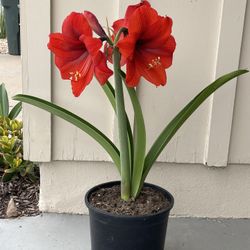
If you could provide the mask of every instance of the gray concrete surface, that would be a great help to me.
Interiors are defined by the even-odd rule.
[[[9,99],[11,108],[16,102],[12,100],[11,101],[11,97],[17,94],[22,92],[21,70],[21,57],[19,56],[15,56],[7,54],[0,54],[0,84],[5,82],[5,86],[8,92],[10,100]]]
[[[44,214],[37,217],[24,218],[9,220],[0,220],[0,249],[3,250],[90,250],[89,227],[88,216],[51,214]],[[250,220],[240,219],[219,219],[215,220],[192,218],[170,218],[165,250],[250,250]]]

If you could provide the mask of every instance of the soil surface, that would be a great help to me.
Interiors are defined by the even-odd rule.
[[[132,215],[130,216],[139,215],[148,215],[157,213],[165,208],[169,207],[170,203],[169,202],[162,193],[149,187],[144,187],[141,192],[140,196],[135,200],[123,201],[120,197],[120,185],[116,185],[110,188],[102,188],[91,194],[89,202],[95,207],[106,212],[119,215]]]
[[[0,218],[7,218],[6,212],[8,204],[12,198],[13,199],[17,214],[16,216],[34,216],[40,214],[38,206],[39,194],[39,185],[40,187],[39,181],[33,182],[27,178],[16,177],[15,179],[9,182],[5,183],[1,182],[1,171],[0,173]]]

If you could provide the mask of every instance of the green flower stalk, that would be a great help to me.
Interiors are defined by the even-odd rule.
[[[131,176],[130,169],[131,169],[130,165],[129,148],[127,134],[127,124],[125,106],[124,101],[123,86],[122,79],[120,73],[120,54],[118,48],[114,48],[113,57],[114,69],[115,93],[116,103],[116,107],[118,126],[118,130],[120,150],[121,173],[121,198],[126,201],[130,198],[131,194],[131,180],[130,182]]]

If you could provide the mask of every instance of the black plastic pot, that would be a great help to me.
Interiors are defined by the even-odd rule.
[[[89,210],[90,220],[90,229],[92,250],[164,250],[165,240],[169,213],[173,206],[174,202],[173,196],[167,191],[155,185],[145,183],[145,186],[154,188],[162,192],[166,198],[170,202],[170,206],[166,209],[158,213],[152,215],[138,216],[122,216],[110,214],[94,207],[89,202],[89,198],[91,193],[101,188],[105,188],[120,184],[120,182],[116,181],[102,184],[94,187],[88,191],[85,197],[85,202]]]
[[[19,0],[1,0],[1,3],[4,8],[4,13],[6,24],[7,37],[9,54],[14,55],[20,55],[20,35],[19,16],[19,7],[18,9]]]

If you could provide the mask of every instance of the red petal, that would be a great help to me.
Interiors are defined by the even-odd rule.
[[[130,35],[126,37],[125,38],[118,42],[117,47],[118,47],[120,52],[126,61],[127,57],[128,58],[132,59],[131,58],[134,53],[136,42],[136,38],[132,35]]]
[[[97,79],[102,85],[106,83],[109,77],[113,74],[112,70],[110,70],[107,66],[107,61],[103,53],[99,51],[99,52],[95,58],[94,60],[95,68],[95,75]]]
[[[55,56],[55,61],[56,65],[59,69],[60,70],[62,79],[70,79],[71,75],[71,74],[69,73],[78,71],[79,73],[81,66],[82,68],[82,64],[86,61],[87,53],[84,54],[76,59],[75,60],[65,61],[64,58],[56,57]]]
[[[128,23],[130,18],[135,11],[139,8],[143,6],[151,7],[149,6],[151,6],[148,1],[144,1],[138,4],[134,5],[129,5],[126,11],[125,17],[124,19],[120,19],[114,22],[112,26],[114,30],[115,34],[116,33],[118,32],[120,28],[125,27],[127,28],[128,27]]]
[[[164,44],[168,38],[171,34],[172,28],[172,19],[168,18],[169,17],[164,18],[162,17],[158,17],[158,20],[154,23],[147,27],[147,28],[141,35],[140,39],[141,39],[147,43],[153,42],[155,45],[155,47],[158,47],[160,45]]]
[[[129,19],[130,17],[134,12],[134,11],[138,9],[139,7],[144,6],[150,7],[151,6],[149,2],[147,1],[142,1],[141,3],[134,5],[132,5],[128,6],[127,11],[126,9],[125,19]]]
[[[124,27],[128,27],[127,26],[125,19],[120,19],[116,21],[115,21],[112,26],[114,30],[115,34],[116,33],[118,32],[120,28]]]
[[[82,60],[80,65],[76,65],[76,67],[75,68],[71,67],[72,72],[79,71],[79,72],[81,75],[81,76],[78,81],[74,81],[74,80],[71,81],[73,94],[76,96],[79,96],[85,88],[91,81],[93,79],[94,71],[94,65],[90,56],[89,56],[84,60]],[[73,66],[72,64],[71,66]]]
[[[83,14],[74,12],[73,12],[68,16],[67,16],[63,23],[62,30],[62,32],[63,34],[73,38],[77,39],[82,35],[90,36],[92,35],[92,31],[86,19]]]
[[[72,38],[67,37],[60,33],[52,33],[54,34],[50,34],[50,40],[48,44],[48,48],[57,56],[69,59],[69,60],[73,60],[80,56],[83,52],[84,48],[83,44],[79,41],[71,39]]]
[[[90,82],[92,80],[93,76],[93,65],[92,67],[88,72],[88,73],[85,77],[80,80],[76,82],[75,81],[71,81],[72,91],[75,97],[78,97],[83,91]]]
[[[171,35],[164,44],[158,44],[158,47],[154,46],[153,48],[151,44],[149,45],[152,47],[147,47],[148,44],[141,46],[140,49],[138,49],[139,52],[144,54],[144,57],[147,58],[146,64],[147,62],[148,64],[154,59],[160,57],[160,61],[163,67],[166,68],[170,67],[172,63],[173,54],[176,45],[175,40]]]
[[[80,40],[85,44],[86,48],[91,56],[95,56],[98,52],[102,46],[102,43],[100,39],[86,36],[84,36],[84,35],[80,37]]]
[[[172,65],[173,55],[174,49],[175,51],[176,44],[175,40],[173,36],[170,36],[166,44],[165,50],[167,51],[167,55],[165,55],[161,56],[162,66],[163,64],[164,68],[168,68]]]
[[[146,57],[145,54],[140,53],[137,53],[135,57],[136,58],[135,63],[137,70],[145,79],[157,86],[166,84],[166,73],[164,68],[163,65],[158,65],[151,68],[149,67],[149,63],[147,63],[152,61],[151,57]]]
[[[63,58],[55,56],[55,62],[56,66],[60,69],[62,67],[67,63],[69,62],[67,60],[66,62]]]
[[[139,72],[138,72],[136,67],[134,61],[130,61],[132,62],[128,62],[126,68],[126,83],[128,87],[136,87],[138,84],[140,79],[140,75]]]
[[[128,25],[129,34],[135,34],[140,35],[144,33],[146,31],[148,31],[149,26],[153,24],[157,21],[159,17],[157,12],[153,8],[146,6],[142,6],[134,11],[133,15],[130,17]]]

